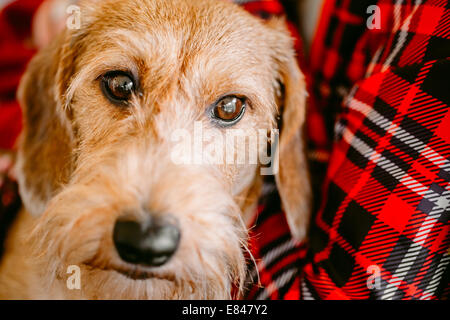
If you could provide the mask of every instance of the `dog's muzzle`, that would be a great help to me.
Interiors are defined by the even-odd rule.
[[[129,263],[136,264],[140,264],[148,266],[160,266],[166,263],[173,256],[177,249],[180,239],[180,231],[178,225],[163,219],[152,219],[151,221],[141,222],[130,220],[117,220],[114,227],[113,238],[116,249],[121,259]]]

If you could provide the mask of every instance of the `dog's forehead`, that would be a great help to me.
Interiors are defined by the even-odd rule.
[[[221,30],[229,32],[242,28],[246,29],[244,35],[252,31],[248,28],[261,26],[261,20],[251,15],[241,7],[226,0],[112,0],[105,0],[101,1],[87,2],[82,3],[82,17],[96,29],[115,27],[139,31],[148,30],[166,30],[171,29],[201,36],[206,29],[209,38]]]
[[[122,1],[109,0],[96,2],[87,12],[86,20],[90,22],[86,29],[90,43],[101,43],[104,48],[120,48],[130,54],[144,58],[150,58],[150,62],[157,56],[163,54],[166,61],[170,60],[171,56],[176,59],[196,56],[207,51],[210,58],[225,56],[239,60],[245,57],[248,62],[260,63],[258,57],[263,59],[270,54],[270,30],[257,18],[252,16],[238,6],[223,0],[144,0],[136,1],[128,0]],[[248,60],[250,54],[255,55]]]

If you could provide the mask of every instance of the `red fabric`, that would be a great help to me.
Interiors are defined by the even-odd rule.
[[[11,149],[14,145],[16,139],[21,129],[21,114],[19,105],[15,98],[16,90],[21,76],[24,71],[27,64],[35,52],[30,43],[31,23],[33,15],[42,0],[19,0],[11,3],[0,10],[0,149]]]
[[[310,60],[310,102],[313,112],[308,119],[311,134],[323,127],[325,134],[309,136],[310,155],[318,155],[328,145],[331,152],[324,184],[317,183],[321,176],[317,169],[323,168],[319,162],[327,157],[311,157],[312,176],[319,188],[314,191],[321,194],[311,227],[309,246],[293,245],[282,211],[270,204],[261,208],[252,233],[257,236],[252,247],[257,258],[261,285],[249,286],[246,297],[252,299],[279,299],[291,297],[306,299],[449,299],[450,228],[449,224],[450,180],[450,123],[448,77],[450,70],[450,1],[421,1],[415,6],[413,1],[398,1],[325,0]],[[369,5],[378,5],[381,13],[381,29],[368,29],[365,22],[369,16],[366,12]],[[377,287],[366,285],[373,268],[379,271]],[[250,263],[250,282],[256,283],[256,270]],[[297,261],[289,266],[287,261]]]

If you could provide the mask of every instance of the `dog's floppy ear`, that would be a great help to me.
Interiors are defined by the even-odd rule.
[[[289,227],[293,236],[297,240],[305,240],[309,223],[311,206],[311,190],[305,152],[304,132],[303,127],[305,121],[306,103],[306,90],[305,79],[299,68],[293,46],[293,41],[288,34],[284,19],[272,19],[268,24],[279,32],[274,45],[277,49],[275,59],[279,69],[278,79],[281,83],[281,96],[279,100],[280,136],[278,148],[279,156],[279,168],[275,178]]]
[[[68,47],[64,44],[65,35],[61,34],[58,38],[35,56],[29,64],[25,73],[21,80],[18,91],[18,97],[23,113],[23,129],[19,142],[16,168],[19,182],[19,190],[26,209],[31,213],[36,215],[44,211],[48,201],[69,178],[72,167],[72,157],[71,152],[73,141],[73,132],[70,120],[70,111],[64,108],[65,103],[63,99],[71,73],[73,59],[68,53]]]

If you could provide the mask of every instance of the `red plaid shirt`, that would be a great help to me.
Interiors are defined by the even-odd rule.
[[[450,235],[449,231],[450,169],[450,124],[448,76],[450,72],[450,2],[446,0],[423,1],[363,0],[325,0],[310,59],[302,60],[301,65],[307,77],[310,94],[308,118],[310,156],[316,204],[308,245],[295,243],[290,235],[275,187],[263,198],[251,231],[250,248],[256,260],[256,266],[250,262],[246,298],[251,299],[448,299],[450,290]],[[279,1],[241,1],[247,10],[263,17],[283,14],[283,8]],[[378,4],[382,29],[367,29],[366,22],[369,17],[367,7]],[[0,54],[0,79],[4,78],[8,61]],[[4,102],[0,109],[0,120],[5,120],[9,114]],[[6,210],[10,202],[0,201],[0,219]],[[0,142],[11,141],[11,131],[0,136]],[[297,40],[296,48],[301,56],[301,43]],[[2,25],[11,21],[0,15]],[[298,40],[293,24],[288,26]],[[22,0],[17,3],[37,2]],[[7,29],[0,29],[2,36]],[[2,50],[6,42],[0,42]]]
[[[311,96],[308,123],[310,130],[310,153],[316,194],[321,194],[311,227],[308,247],[293,243],[283,215],[272,200],[261,207],[253,233],[252,249],[257,261],[261,285],[250,285],[246,297],[261,299],[448,299],[450,272],[450,235],[449,231],[450,197],[450,90],[448,78],[450,71],[450,1],[399,1],[325,0],[311,53],[309,75]],[[367,29],[366,22],[370,15],[366,9],[371,5],[378,5],[382,29]],[[324,184],[317,183],[329,150],[331,151]],[[255,283],[257,271],[250,263],[250,283]],[[313,135],[321,126],[326,130],[317,136]]]

